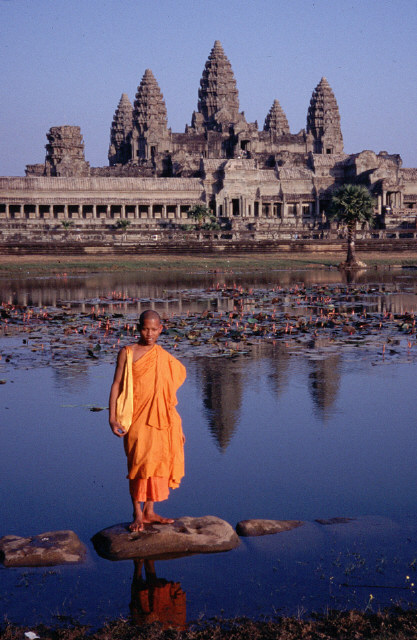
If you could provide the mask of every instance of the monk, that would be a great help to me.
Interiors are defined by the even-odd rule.
[[[109,400],[109,421],[111,429],[116,436],[124,438],[124,446],[127,457],[129,488],[133,506],[133,520],[129,527],[130,531],[142,531],[145,523],[171,523],[175,521],[156,514],[154,510],[154,503],[168,498],[170,488],[177,488],[184,474],[184,438],[180,417],[175,408],[177,403],[176,392],[186,378],[186,368],[175,358],[156,343],[163,328],[159,314],[152,310],[145,310],[139,318],[139,342],[126,346],[119,352]],[[130,365],[133,384],[133,407],[130,427],[128,429],[117,420],[116,413],[117,400],[126,385],[126,376],[129,372]]]

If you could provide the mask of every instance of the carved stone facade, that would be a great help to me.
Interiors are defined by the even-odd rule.
[[[109,159],[110,166],[121,164],[126,164],[129,160],[131,156],[131,145],[129,140],[133,127],[133,109],[127,94],[123,92],[112,122],[110,138]]]
[[[137,227],[173,225],[187,218],[187,210],[195,204],[204,204],[211,208],[223,229],[247,230],[259,237],[294,238],[322,238],[332,228],[326,220],[325,212],[334,190],[345,182],[366,184],[375,198],[376,237],[388,231],[415,230],[417,215],[417,169],[404,169],[399,155],[366,151],[351,155],[345,154],[338,105],[328,81],[323,77],[313,91],[306,119],[306,129],[291,134],[286,115],[277,99],[273,102],[260,131],[257,122],[248,123],[239,105],[239,97],[233,70],[220,42],[216,40],[205,65],[200,82],[197,107],[183,133],[174,133],[168,126],[167,110],[162,92],[151,70],[146,70],[139,85],[133,105],[126,94],[122,94],[111,125],[109,156],[109,166],[90,167],[84,156],[84,147],[79,127],[53,127],[48,131],[45,164],[27,165],[26,178],[0,178],[0,220],[48,220],[69,218],[92,223],[126,217]]]
[[[89,163],[85,161],[84,152],[84,145],[80,128],[81,127],[65,125],[52,127],[47,134],[48,143],[46,146],[46,156],[44,165],[32,165],[27,167],[26,175],[41,175],[59,177],[88,176],[90,172]]]

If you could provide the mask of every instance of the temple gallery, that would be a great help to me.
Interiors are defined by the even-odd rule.
[[[165,237],[175,241],[177,231],[193,233],[194,219],[190,219],[189,210],[200,204],[211,213],[210,222],[216,238],[283,239],[299,238],[322,239],[337,231],[335,223],[329,224],[325,214],[333,193],[343,183],[366,185],[375,199],[375,226],[361,229],[364,238],[415,238],[417,212],[417,168],[403,168],[400,155],[367,150],[345,155],[338,103],[328,81],[323,76],[313,91],[306,115],[306,128],[294,134],[290,130],[287,118],[278,100],[274,99],[261,129],[256,122],[248,122],[240,109],[238,91],[232,67],[220,42],[216,40],[204,66],[198,91],[198,105],[183,133],[175,133],[168,126],[167,110],[162,92],[151,69],[145,70],[132,103],[126,93],[122,94],[111,123],[108,166],[91,167],[85,158],[82,132],[78,126],[52,126],[47,134],[46,156],[43,163],[27,165],[25,177],[0,177],[0,239],[12,241],[24,237],[42,241],[53,238],[53,230],[66,225],[77,227],[78,239],[89,238],[91,242],[105,240],[110,228],[123,228],[136,243],[142,238],[157,242]]]

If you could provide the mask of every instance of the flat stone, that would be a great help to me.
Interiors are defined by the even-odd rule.
[[[355,518],[343,517],[332,517],[334,518],[326,519],[317,519],[314,521],[322,525],[344,524],[345,524],[354,520],[355,520]]]
[[[77,563],[83,561],[86,553],[86,548],[73,531],[68,530],[47,532],[31,537],[21,537],[14,535],[7,535],[0,538],[0,559],[6,567],[33,566],[50,566],[62,564]]]
[[[93,536],[92,541],[98,554],[108,559],[117,560],[132,558],[153,558],[167,556],[219,552],[231,550],[239,545],[239,539],[231,525],[217,517],[210,515],[196,518],[184,516],[178,519],[172,524],[146,524],[143,532],[129,532],[128,523],[118,524],[103,530]]]
[[[236,526],[236,530],[239,536],[245,536],[243,537],[268,535],[291,530],[302,525],[303,521],[291,520],[281,520],[259,519],[250,519],[238,522]]]

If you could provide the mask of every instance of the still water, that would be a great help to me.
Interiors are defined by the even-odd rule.
[[[315,354],[289,350],[281,344],[257,342],[247,354],[235,358],[183,357],[189,377],[177,396],[186,439],[186,475],[181,485],[158,510],[169,517],[215,515],[235,525],[239,520],[251,518],[296,519],[306,522],[301,528],[274,536],[243,539],[239,548],[231,552],[155,562],[156,573],[178,593],[188,621],[204,616],[264,615],[304,613],[329,607],[366,607],[372,590],[375,608],[399,602],[417,604],[411,583],[417,562],[416,372],[415,358],[376,359],[352,350],[339,349]],[[0,466],[2,494],[1,534],[32,535],[51,530],[73,529],[89,548],[84,565],[38,569],[0,569],[0,615],[24,624],[53,621],[65,615],[95,625],[135,610],[134,561],[111,562],[98,558],[88,540],[100,529],[129,519],[131,510],[122,443],[110,433],[106,411],[90,412],[91,407],[106,407],[114,363],[107,361],[80,361],[67,368],[36,365],[36,353],[30,365],[7,362],[5,356],[22,347],[20,336],[1,337],[0,377],[7,382],[0,386],[1,426]],[[0,283],[1,298],[16,304],[64,306],[75,311],[111,299],[113,307],[134,313],[151,305],[165,313],[184,313],[213,307],[213,300],[203,292],[220,280],[266,289],[278,285],[288,288],[299,283],[337,284],[342,276],[337,272],[318,271],[259,274],[217,274],[192,277],[100,274],[83,278],[28,280]],[[361,284],[369,287],[367,307],[417,311],[415,272],[364,273]],[[345,524],[322,526],[316,518],[351,517],[355,519]],[[372,299],[372,282],[385,287],[385,298]],[[215,304],[226,309],[230,301],[216,296]]]

